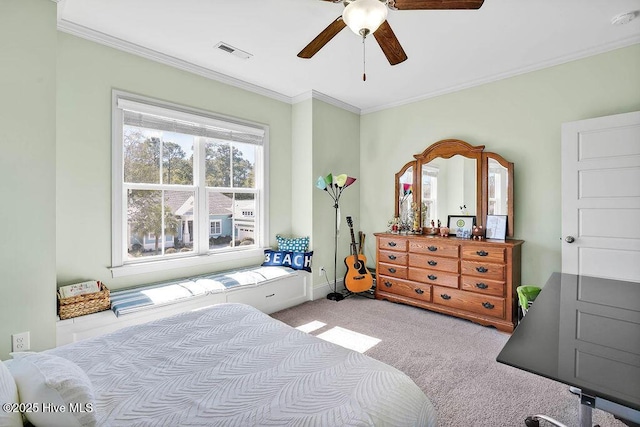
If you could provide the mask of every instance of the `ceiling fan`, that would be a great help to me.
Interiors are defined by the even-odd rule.
[[[343,14],[335,20],[298,53],[298,57],[308,59],[312,57],[326,44],[343,29],[347,26],[355,33],[364,38],[372,32],[376,40],[391,65],[396,65],[406,60],[407,56],[386,19],[387,15],[387,9],[398,10],[443,10],[466,9],[479,9],[485,0],[322,0],[337,3],[342,2],[345,7]]]

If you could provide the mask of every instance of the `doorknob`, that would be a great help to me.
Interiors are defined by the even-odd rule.
[[[569,243],[573,243],[575,240],[576,239],[572,236],[567,236],[565,239],[566,242]]]

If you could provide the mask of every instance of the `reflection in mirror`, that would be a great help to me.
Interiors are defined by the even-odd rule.
[[[444,224],[449,215],[477,215],[476,209],[477,170],[476,159],[471,159],[460,155],[456,155],[448,159],[437,158],[422,166],[421,179],[422,223],[423,227],[430,227],[432,220],[436,225],[439,218]]]
[[[508,170],[494,159],[490,158],[488,161],[488,215],[508,215]]]
[[[411,203],[413,200],[412,193],[413,195],[413,176],[414,170],[412,165],[405,170],[398,180],[398,186],[397,193],[399,198],[398,203],[398,217],[404,220],[408,218],[411,207]]]

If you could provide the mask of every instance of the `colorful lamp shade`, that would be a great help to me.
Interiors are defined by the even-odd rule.
[[[319,177],[316,182],[316,187],[319,189],[327,191],[327,184],[324,177]]]
[[[348,176],[347,174],[343,174],[335,175],[331,173],[324,177],[320,176],[316,182],[316,188],[323,190],[327,190],[331,187],[334,187],[342,189],[347,187],[353,184],[356,180],[356,178]]]

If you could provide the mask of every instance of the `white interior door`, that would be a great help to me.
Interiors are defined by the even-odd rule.
[[[640,111],[562,124],[562,272],[640,282]]]

